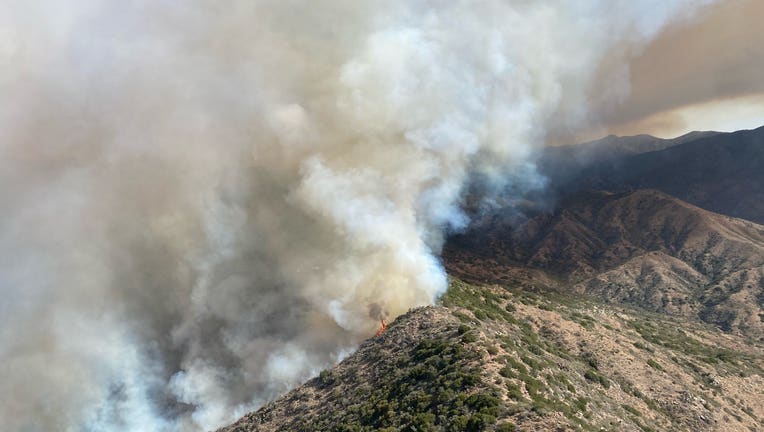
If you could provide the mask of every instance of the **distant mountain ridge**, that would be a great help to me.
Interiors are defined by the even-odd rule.
[[[695,133],[667,141],[655,141],[654,137],[644,138],[634,137],[615,140],[610,146],[618,150],[605,151],[605,156],[586,158],[590,147],[602,147],[603,145],[585,144],[573,146],[568,150],[550,150],[555,156],[542,156],[539,163],[539,170],[550,178],[550,187],[558,197],[564,197],[576,191],[589,189],[619,191],[647,188],[657,189],[705,209],[764,224],[764,126],[756,129],[725,133]],[[638,140],[640,145],[630,144],[631,140]],[[648,149],[664,147],[656,150]]]
[[[573,145],[546,147],[539,158],[539,166],[541,173],[551,180],[553,187],[563,184],[588,167],[606,162],[613,162],[626,157],[649,152],[658,151],[677,145],[703,138],[719,135],[719,132],[709,131],[693,131],[681,136],[670,139],[666,139],[644,134],[632,136],[622,136],[610,135],[597,140]]]

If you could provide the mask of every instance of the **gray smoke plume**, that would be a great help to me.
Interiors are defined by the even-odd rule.
[[[446,277],[437,257],[445,233],[468,223],[459,205],[465,183],[477,178],[496,189],[537,187],[542,181],[531,163],[548,127],[571,127],[588,121],[586,103],[599,62],[607,54],[622,52],[625,60],[672,20],[686,16],[701,2],[689,0],[490,1],[422,1],[166,0],[104,1],[4,0],[0,2],[0,267],[0,418],[7,431],[197,431],[220,426],[332,364],[373,333],[380,317],[392,318],[412,307],[431,303],[446,289]],[[613,99],[627,93],[627,71],[621,70],[610,78]]]

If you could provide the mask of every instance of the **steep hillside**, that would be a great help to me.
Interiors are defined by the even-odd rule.
[[[453,281],[438,306],[415,309],[395,320],[384,333],[363,343],[357,352],[310,381],[220,431],[512,431],[516,430],[645,431],[754,431],[764,427],[764,226],[749,221],[764,221],[764,128],[730,134],[694,133],[672,141],[645,136],[623,138],[611,137],[584,145],[546,150],[540,163],[559,199],[556,210],[518,222],[517,211],[508,208],[482,216],[465,232],[448,240],[442,257]],[[528,198],[550,203],[549,195]],[[738,219],[702,209],[696,206],[747,219]]]
[[[594,189],[617,191],[645,188],[657,189],[708,210],[764,224],[764,126],[757,129],[726,133],[710,134],[659,150],[632,154],[623,153],[620,157],[601,159],[594,158],[584,164],[577,165],[575,174],[557,175],[542,163],[541,170],[550,174],[554,188],[563,196],[577,190]]]
[[[367,340],[357,351],[338,365],[277,400],[248,415],[220,432],[271,431],[506,431],[520,430],[643,431],[748,431],[764,427],[763,348],[695,323],[627,309],[608,307],[563,296],[545,296],[493,286],[474,287],[455,279],[440,306],[416,309],[394,321],[383,335]]]
[[[640,190],[622,193],[589,192],[572,195],[552,214],[539,216],[519,226],[497,214],[486,216],[465,233],[453,237],[446,246],[444,260],[449,271],[466,279],[587,294],[609,302],[633,304],[656,311],[701,318],[728,331],[739,331],[758,338],[764,336],[762,306],[764,302],[764,227],[751,222],[711,213],[657,191]]]

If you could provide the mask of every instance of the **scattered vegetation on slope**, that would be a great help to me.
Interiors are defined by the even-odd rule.
[[[692,322],[599,305],[585,300],[561,296],[547,296],[495,287],[477,287],[454,278],[440,306],[416,309],[394,321],[385,333],[364,343],[356,354],[279,400],[242,419],[225,431],[488,431],[541,430],[620,431],[751,430],[764,426],[762,359],[760,346],[746,347],[733,337]]]

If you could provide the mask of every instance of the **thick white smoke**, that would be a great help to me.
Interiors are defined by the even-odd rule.
[[[446,288],[446,277],[436,258],[445,233],[468,222],[458,206],[466,183],[476,179],[494,188],[534,186],[540,182],[531,160],[549,128],[569,127],[587,121],[586,100],[593,96],[591,80],[606,55],[627,58],[671,20],[687,15],[699,0],[471,1],[134,0],[0,0],[0,300],[0,417],[3,431],[203,430],[219,426],[316,373],[373,332],[381,316],[392,318],[414,306],[431,303]],[[628,90],[625,72],[611,76],[608,97],[618,98]]]

